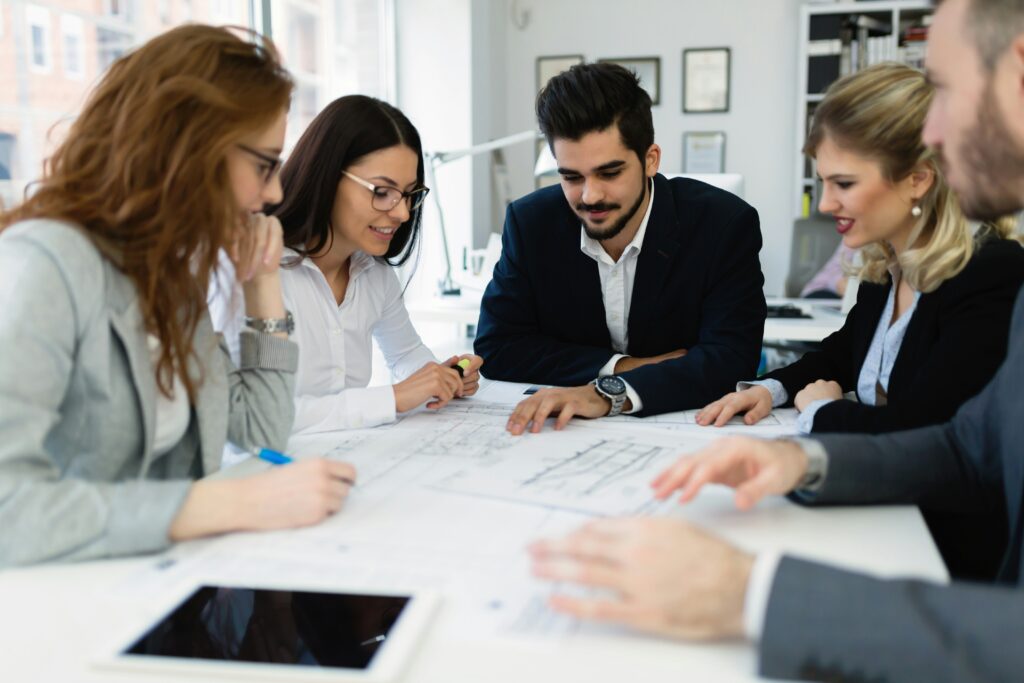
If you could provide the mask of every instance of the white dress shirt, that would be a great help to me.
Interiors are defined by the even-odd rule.
[[[294,316],[295,330],[291,337],[300,348],[296,385],[296,413],[292,434],[377,426],[393,421],[396,417],[395,396],[391,385],[368,387],[372,368],[372,339],[376,338],[395,381],[401,381],[436,359],[414,330],[404,304],[402,287],[393,268],[362,252],[357,252],[351,257],[349,281],[343,302],[339,306],[322,271],[308,258],[280,270],[285,306]],[[220,284],[217,293],[211,290],[210,307],[216,329],[223,332],[228,340],[236,340],[244,321],[244,301],[239,286],[229,288],[222,283],[234,280],[233,270],[223,257],[216,281]],[[299,256],[292,250],[284,249],[282,263],[294,263]]]
[[[628,324],[631,301],[639,258],[654,202],[654,184],[651,180],[648,206],[636,234],[617,261],[613,260],[599,241],[587,236],[585,228],[581,226],[581,251],[597,262],[608,329],[615,354],[599,371],[599,376],[612,375],[619,359],[627,357],[628,339]],[[626,382],[627,395],[633,407],[627,412],[633,413],[642,409],[642,402],[636,391]]]

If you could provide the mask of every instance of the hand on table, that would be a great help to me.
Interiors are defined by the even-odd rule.
[[[563,388],[545,388],[519,403],[513,411],[505,428],[514,435],[521,435],[528,429],[533,433],[540,432],[546,419],[552,415],[557,415],[555,429],[560,431],[575,416],[590,418],[602,417],[610,412],[611,402],[597,393],[593,385],[586,385],[581,387]],[[626,410],[630,404],[627,399]]]
[[[754,386],[743,390],[730,393],[718,400],[706,406],[696,415],[696,423],[702,426],[712,425],[719,427],[726,425],[732,417],[740,413],[745,413],[743,420],[746,425],[754,425],[769,414],[772,408],[772,399],[771,392],[763,386]]]
[[[794,404],[799,411],[804,411],[808,405],[817,400],[839,400],[843,398],[843,394],[841,386],[836,381],[817,380],[816,382],[809,384],[802,390],[798,392],[794,400]]]
[[[621,623],[646,632],[685,639],[704,639],[741,636],[743,632],[743,609],[753,557],[681,520],[646,517],[595,521],[562,539],[540,541],[530,546],[534,575],[556,581],[569,581],[610,591],[608,596],[583,598],[555,595],[549,601],[553,609],[581,618]]]
[[[660,474],[651,484],[658,499],[664,499],[681,488],[680,503],[686,503],[693,499],[704,485],[710,483],[723,484],[735,489],[735,504],[742,510],[748,510],[765,496],[786,494],[794,489],[807,471],[808,461],[806,453],[794,442],[782,440],[765,440],[746,437],[728,437],[718,440],[696,453],[684,456],[676,463]]]

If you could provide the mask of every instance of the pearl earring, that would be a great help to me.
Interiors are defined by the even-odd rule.
[[[922,215],[922,211],[921,207],[915,204],[912,207],[910,212],[913,217],[918,218]]]

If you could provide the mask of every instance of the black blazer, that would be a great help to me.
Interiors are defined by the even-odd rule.
[[[736,196],[695,180],[654,176],[654,202],[638,262],[628,322],[628,354],[639,357],[654,356],[681,348],[689,349],[687,356],[622,374],[643,400],[642,416],[703,406],[757,371],[766,310],[758,253],[762,243],[757,212]],[[584,385],[595,377],[614,354],[607,326],[597,263],[580,250],[581,221],[571,209],[559,187],[549,187],[533,193],[509,205],[503,235],[503,253],[483,298],[475,350],[485,361],[482,371],[490,379],[570,386]]]
[[[1008,330],[1015,297],[1024,279],[1024,250],[1017,241],[982,237],[970,262],[960,273],[929,293],[921,295],[890,374],[887,405],[877,407],[846,400],[826,404],[815,414],[813,432],[852,432],[883,433],[939,423],[952,417],[961,404],[980,391],[991,378],[1006,355]],[[793,364],[763,376],[783,383],[791,402],[806,385],[820,379],[837,381],[845,392],[856,390],[858,378],[891,288],[890,284],[861,283],[856,304],[841,329],[824,340],[820,350],[811,352]]]

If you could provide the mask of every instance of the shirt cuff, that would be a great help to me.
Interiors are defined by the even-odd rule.
[[[239,335],[240,364],[239,369],[249,369],[254,368],[283,371],[295,373],[297,371],[299,354],[298,345],[293,341],[281,338],[274,335],[245,328]]]
[[[741,391],[756,386],[761,386],[769,390],[772,400],[772,407],[775,408],[784,405],[788,402],[788,393],[782,383],[774,379],[765,379],[746,382],[738,382],[736,386],[736,391]]]
[[[745,634],[750,640],[755,642],[759,640],[762,633],[772,586],[781,557],[780,553],[772,551],[760,552],[755,559],[748,582],[744,604],[744,628]]]
[[[611,357],[611,359],[599,370],[598,377],[613,375],[615,374],[615,366],[620,359],[628,357],[626,354],[616,354]]]
[[[800,434],[808,434],[812,432],[813,428],[814,418],[817,411],[835,399],[822,399],[811,402],[799,415],[797,419],[797,428]]]

